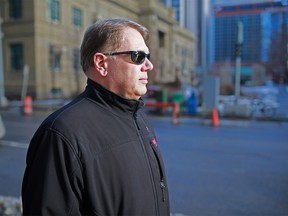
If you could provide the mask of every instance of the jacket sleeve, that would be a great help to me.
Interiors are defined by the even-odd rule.
[[[26,161],[27,164],[23,180],[22,189],[23,215],[81,215],[81,204],[83,188],[83,180],[81,176],[81,164],[78,156],[77,155],[77,149],[65,138],[55,131],[51,130],[45,130],[41,132],[38,130],[31,141],[28,151]]]

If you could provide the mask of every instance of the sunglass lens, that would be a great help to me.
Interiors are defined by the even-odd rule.
[[[132,61],[136,63],[137,64],[142,64],[144,61],[146,57],[146,54],[144,52],[140,52],[138,51],[133,53],[132,54]],[[148,54],[147,56],[148,60],[150,58],[150,54]]]

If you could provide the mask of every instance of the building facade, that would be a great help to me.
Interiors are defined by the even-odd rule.
[[[235,62],[236,46],[238,33],[237,24],[240,21],[243,25],[243,42],[241,48],[242,68],[241,72],[242,74],[243,82],[251,76],[256,65],[264,67],[269,78],[270,78],[277,82],[288,81],[288,1],[272,0],[231,1],[215,0],[214,3],[214,30],[215,34],[214,47],[215,52],[214,59],[214,64],[215,68],[225,65],[229,62],[233,66]]]
[[[192,33],[182,28],[175,19],[175,13],[173,9],[165,7],[157,0],[146,0],[144,4],[139,0],[42,0],[0,0],[0,15],[3,19],[2,30],[4,34],[3,42],[4,75],[6,98],[19,98],[23,87],[24,74],[23,69],[26,64],[29,68],[29,73],[27,93],[38,99],[58,97],[71,97],[80,92],[86,84],[86,79],[80,65],[80,45],[84,32],[88,26],[99,19],[120,17],[132,19],[146,26],[150,32],[150,38],[148,43],[154,68],[149,78],[149,84],[159,85],[184,79],[190,81],[193,77],[193,58],[194,38]]]
[[[204,73],[210,69],[212,56],[214,50],[209,47],[210,41],[212,38],[211,19],[211,0],[160,0],[168,7],[172,7],[175,11],[176,15],[176,19],[182,27],[192,32],[195,37],[194,49],[194,56],[193,60],[195,65],[195,72],[200,74]]]

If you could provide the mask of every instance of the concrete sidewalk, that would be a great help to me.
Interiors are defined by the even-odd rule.
[[[219,119],[232,120],[242,120],[277,121],[288,121],[288,93],[286,89],[287,88],[279,88],[278,100],[279,106],[273,116],[258,116],[244,117],[245,118],[238,117],[232,118],[219,115]],[[41,111],[46,111],[51,112],[60,108],[71,101],[71,99],[67,99],[57,98],[58,99],[35,100],[32,101],[33,110],[34,112]],[[187,118],[205,119],[204,123],[205,122],[209,122],[210,116],[204,115],[200,112],[197,113],[192,115],[184,112],[183,112],[181,113],[180,114],[180,119],[184,117]],[[19,112],[20,112],[23,106],[23,102],[22,101],[18,101],[14,100],[16,101],[9,101],[9,106],[5,109],[18,109],[19,107]],[[172,112],[168,111],[166,112],[165,112],[164,116],[172,116]],[[148,108],[147,107],[148,114],[156,115],[154,114],[156,113],[150,113]],[[159,115],[162,116],[164,115]]]

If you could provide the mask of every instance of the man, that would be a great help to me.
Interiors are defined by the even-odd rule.
[[[149,216],[170,214],[167,186],[163,162],[154,132],[141,108],[145,105],[140,97],[147,92],[148,74],[153,68],[150,58],[149,50],[146,44],[148,37],[148,32],[146,28],[130,20],[122,19],[110,19],[99,21],[86,30],[81,47],[81,65],[88,79],[85,91],[70,103],[49,116],[41,125],[31,140],[27,155],[27,165],[24,176],[22,188],[23,215],[142,215]]]

